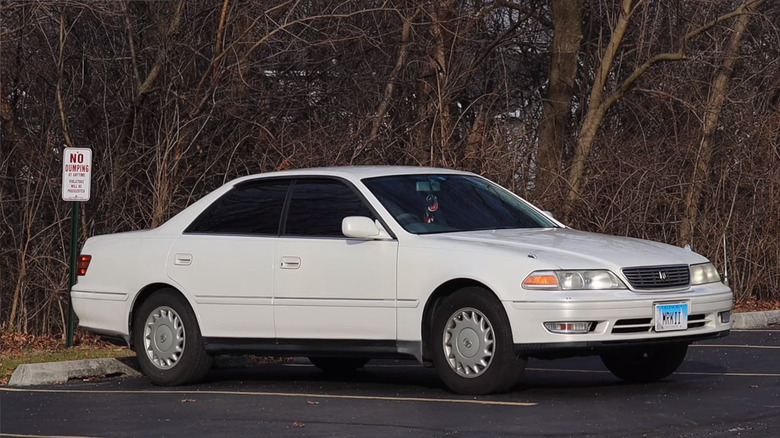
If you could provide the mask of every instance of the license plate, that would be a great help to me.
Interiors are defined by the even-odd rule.
[[[664,331],[685,330],[687,329],[688,314],[688,303],[674,303],[672,304],[655,304],[655,330],[658,332]]]

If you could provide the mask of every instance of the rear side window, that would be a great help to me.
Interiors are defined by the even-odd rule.
[[[285,235],[320,236],[334,236],[343,237],[341,226],[343,218],[349,216],[362,216],[374,218],[374,215],[361,198],[353,189],[341,181],[328,179],[300,179],[294,185],[287,216]]]
[[[254,181],[246,182],[235,187],[212,204],[190,225],[186,232],[191,233],[234,234],[267,235],[278,235],[280,219],[290,184],[290,180],[272,180],[268,181]]]

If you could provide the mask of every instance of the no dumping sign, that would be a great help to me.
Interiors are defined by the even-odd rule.
[[[62,200],[68,201],[84,202],[89,200],[90,196],[92,157],[91,149],[85,148],[65,148],[63,152],[62,194]]]

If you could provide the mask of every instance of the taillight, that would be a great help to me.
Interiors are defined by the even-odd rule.
[[[78,259],[76,272],[78,276],[82,276],[86,275],[89,265],[91,261],[91,255],[80,255]]]

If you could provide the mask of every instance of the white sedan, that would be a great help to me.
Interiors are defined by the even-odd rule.
[[[734,296],[707,259],[687,249],[643,240],[581,232],[565,226],[511,192],[475,174],[443,169],[408,167],[344,167],[275,172],[238,178],[209,194],[156,229],[92,237],[85,242],[79,262],[78,281],[70,293],[82,328],[126,343],[135,350],[142,370],[156,384],[173,385],[199,381],[211,367],[213,354],[248,354],[308,356],[313,364],[329,372],[352,372],[372,358],[412,358],[435,369],[447,388],[462,394],[481,394],[505,391],[515,385],[529,357],[549,358],[599,354],[610,372],[627,381],[654,381],[668,376],[680,366],[692,341],[727,335]]]

